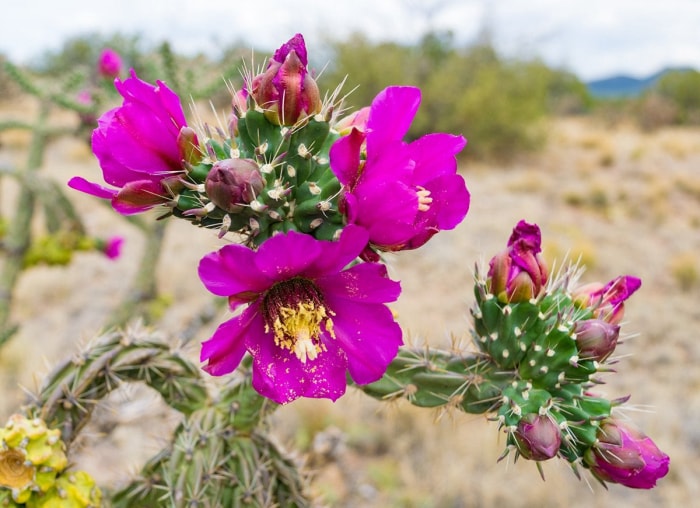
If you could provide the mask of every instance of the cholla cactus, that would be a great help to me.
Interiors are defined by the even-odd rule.
[[[484,275],[477,269],[475,287],[476,302],[471,312],[474,320],[473,337],[478,353],[407,350],[401,351],[381,380],[362,388],[366,393],[381,399],[405,398],[419,406],[443,406],[459,408],[468,412],[491,414],[508,436],[504,457],[512,450],[519,456],[539,462],[558,456],[568,461],[577,475],[579,467],[590,469],[596,479],[637,488],[650,488],[667,473],[669,460],[647,436],[623,429],[612,416],[614,407],[625,402],[628,397],[612,400],[595,396],[590,390],[601,381],[599,375],[611,370],[607,364],[618,340],[623,303],[640,285],[639,280],[630,276],[618,278],[606,285],[596,285],[594,297],[589,298],[588,286],[574,287],[580,271],[573,266],[548,280],[548,269],[540,258],[540,232],[537,226],[521,221],[515,228],[507,249],[492,259],[488,274]]]
[[[108,335],[77,358],[58,367],[30,410],[58,423],[68,444],[86,421],[95,402],[119,382],[143,379],[185,416],[170,445],[145,465],[139,477],[113,496],[117,505],[226,506],[308,505],[302,478],[294,464],[259,429],[267,410],[302,397],[340,398],[350,379],[379,399],[405,398],[421,407],[455,407],[471,413],[488,413],[507,434],[507,451],[539,463],[559,455],[576,470],[589,468],[598,480],[648,488],[667,472],[668,458],[643,438],[614,424],[613,408],[624,400],[607,400],[592,393],[619,342],[623,303],[640,285],[634,277],[619,278],[606,285],[575,287],[575,267],[553,276],[541,256],[539,227],[522,221],[515,227],[505,249],[491,260],[487,273],[476,272],[473,338],[477,352],[402,349],[402,332],[387,305],[400,295],[399,283],[388,278],[381,254],[421,247],[437,232],[455,228],[468,213],[470,197],[455,158],[467,142],[462,136],[438,133],[407,142],[403,139],[420,104],[420,89],[388,86],[366,109],[339,121],[337,92],[323,102],[309,69],[304,40],[299,34],[281,47],[261,74],[246,76],[244,86],[232,99],[233,113],[227,126],[193,128],[187,123],[179,97],[164,83],[148,84],[135,75],[115,83],[125,103],[101,116],[91,141],[109,188],[74,177],[69,186],[109,201],[124,216],[158,207],[171,216],[233,236],[240,245],[227,245],[201,259],[198,275],[211,293],[227,299],[231,310],[241,311],[218,327],[211,338],[203,343],[200,357],[208,374],[234,376],[216,396],[203,387],[198,369],[170,348],[147,337]],[[613,461],[615,453],[630,460]]]
[[[236,425],[239,410],[247,411],[239,398],[223,396],[219,404],[199,410],[189,415],[176,431],[172,444],[147,463],[137,478],[113,496],[114,507],[149,506],[170,506],[174,507],[207,506],[255,507],[276,506],[310,506],[305,487],[305,479],[300,473],[299,465],[285,455],[277,445],[261,432],[242,429]]]

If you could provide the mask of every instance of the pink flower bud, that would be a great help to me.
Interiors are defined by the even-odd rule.
[[[577,322],[574,329],[580,359],[592,359],[599,362],[604,361],[615,350],[619,336],[620,326],[618,325],[609,323],[600,319],[591,319]]]
[[[489,265],[488,280],[489,290],[501,300],[511,302],[519,302],[526,301],[538,295],[546,283],[548,275],[548,270],[540,255],[541,249],[541,237],[539,227],[535,224],[529,224],[521,220],[514,229],[506,249],[492,258]]]
[[[593,283],[582,286],[574,291],[573,297],[576,302],[583,307],[591,307],[595,317],[602,319],[612,324],[620,324],[624,315],[624,303],[641,285],[641,279],[628,275],[626,276],[620,276],[612,280],[605,285],[598,283]]]
[[[203,157],[198,143],[198,139],[194,129],[188,126],[182,126],[176,140],[184,160],[191,164],[195,165],[199,163]]]
[[[371,107],[365,107],[341,119],[334,125],[334,129],[342,136],[349,134],[353,127],[362,132],[366,132],[367,123]]]
[[[205,190],[210,200],[217,206],[227,212],[239,212],[246,205],[253,201],[262,190],[265,184],[257,164],[253,160],[245,159],[226,159],[215,163],[207,176],[205,183]]]
[[[514,434],[518,449],[521,455],[527,459],[538,461],[547,460],[556,456],[559,450],[561,443],[561,432],[556,422],[551,418],[546,416],[533,414],[528,414],[521,419]]]
[[[115,51],[109,48],[105,48],[101,53],[98,60],[97,68],[99,75],[104,78],[111,79],[116,77],[120,74],[122,67],[122,60],[119,54]]]
[[[251,86],[251,93],[257,104],[262,107],[269,121],[279,125],[293,125],[300,119],[320,112],[322,104],[318,87],[315,81],[307,69],[307,52],[302,34],[297,34],[277,50],[271,59],[264,73],[255,77]]]
[[[244,88],[233,94],[232,99],[232,112],[229,118],[229,130],[232,136],[238,136],[239,134],[238,125],[239,119],[247,110],[247,103],[248,93],[246,89]]]
[[[607,418],[601,423],[598,433],[598,442],[585,453],[584,460],[596,477],[604,481],[621,484],[633,488],[649,489],[655,486],[657,481],[668,473],[670,458],[660,450],[653,441],[640,431],[629,426],[613,418]]]
[[[115,260],[119,258],[121,254],[122,246],[125,240],[122,236],[112,236],[105,241],[102,249],[106,257],[111,260]]]

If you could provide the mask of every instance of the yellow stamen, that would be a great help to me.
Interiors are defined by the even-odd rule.
[[[417,190],[418,202],[418,210],[423,212],[428,211],[433,201],[433,197],[430,197],[431,192],[428,190],[420,186],[417,186],[418,192]]]
[[[321,327],[322,323],[331,337],[335,338],[332,321],[329,315],[333,315],[333,311],[327,311],[325,307],[312,301],[300,301],[295,307],[282,306],[277,309],[277,314],[272,324],[276,345],[294,352],[295,356],[304,364],[308,360],[314,361],[321,351],[325,351],[325,347],[320,341]],[[270,332],[270,327],[266,325],[266,331]]]

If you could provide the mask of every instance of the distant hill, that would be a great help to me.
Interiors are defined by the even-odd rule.
[[[622,75],[591,81],[586,83],[587,88],[592,96],[600,98],[626,98],[639,96],[642,93],[655,85],[659,78],[670,72],[683,71],[692,70],[684,66],[683,68],[666,68],[645,78],[638,78]]]

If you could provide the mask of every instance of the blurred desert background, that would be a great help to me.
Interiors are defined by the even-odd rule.
[[[700,312],[700,125],[674,97],[651,89],[633,98],[602,101],[588,96],[577,79],[565,73],[566,94],[526,83],[519,88],[500,89],[504,82],[493,68],[472,84],[480,91],[465,99],[440,79],[428,83],[417,125],[427,130],[459,132],[470,140],[459,166],[473,198],[467,219],[453,231],[440,233],[422,249],[389,256],[391,276],[401,280],[403,293],[394,307],[409,342],[447,348],[455,341],[468,348],[474,263],[485,262],[504,246],[514,225],[521,219],[537,223],[542,230],[545,259],[551,263],[580,258],[587,267],[582,280],[605,282],[622,273],[642,278],[642,288],[628,303],[622,332],[629,338],[618,348],[618,373],[609,373],[599,391],[610,398],[632,395],[623,411],[671,457],[671,471],[652,491],[637,491],[613,485],[606,490],[587,475],[579,481],[562,460],[544,462],[544,482],[532,462],[497,461],[506,439],[484,416],[416,409],[405,403],[379,403],[352,389],[337,402],[302,400],[279,409],[269,421],[273,434],[297,453],[313,473],[311,486],[320,507],[535,507],[692,506],[700,494],[700,368],[700,345],[697,338]],[[101,331],[130,289],[146,239],[141,231],[90,196],[67,192],[89,232],[98,237],[125,236],[122,256],[113,261],[96,252],[76,253],[68,266],[35,266],[23,272],[13,293],[11,315],[19,330],[0,350],[0,421],[4,421],[24,400],[23,387],[34,388],[51,366]],[[109,398],[97,413],[73,459],[105,486],[119,485],[161,446],[179,418],[145,388],[130,385]],[[155,328],[173,341],[212,300],[195,273],[199,258],[223,244],[214,233],[173,219],[168,224],[156,276],[160,298]],[[100,170],[83,136],[62,135],[48,143],[39,174],[61,184],[76,175],[100,182]],[[32,142],[30,131],[7,128],[0,132],[0,168],[23,168]],[[0,123],[15,119],[31,122],[37,116],[38,100],[10,84],[0,96]],[[0,174],[0,217],[7,221],[14,217],[19,188],[11,178]],[[383,84],[372,80],[371,69],[357,65],[353,83],[371,83],[358,92],[360,105]],[[482,44],[460,71],[468,74],[485,61],[510,66]],[[200,344],[227,315],[222,309],[214,321],[199,329],[187,349],[196,360]],[[60,74],[61,56],[75,58],[68,43],[51,68],[29,73],[41,84]],[[55,108],[49,119],[51,125],[78,129],[77,114]],[[431,115],[444,116],[449,109],[460,109],[448,127],[434,127]],[[538,91],[542,107],[530,115],[514,104],[533,105],[528,89]],[[433,59],[457,57],[439,54],[444,39],[432,40]],[[226,115],[225,88],[214,106]],[[388,72],[384,79],[414,80]],[[364,49],[370,53],[378,49],[366,40]],[[40,217],[31,226],[40,232],[43,226]],[[159,214],[154,211],[142,217],[149,222]],[[209,105],[199,104],[204,119]]]

